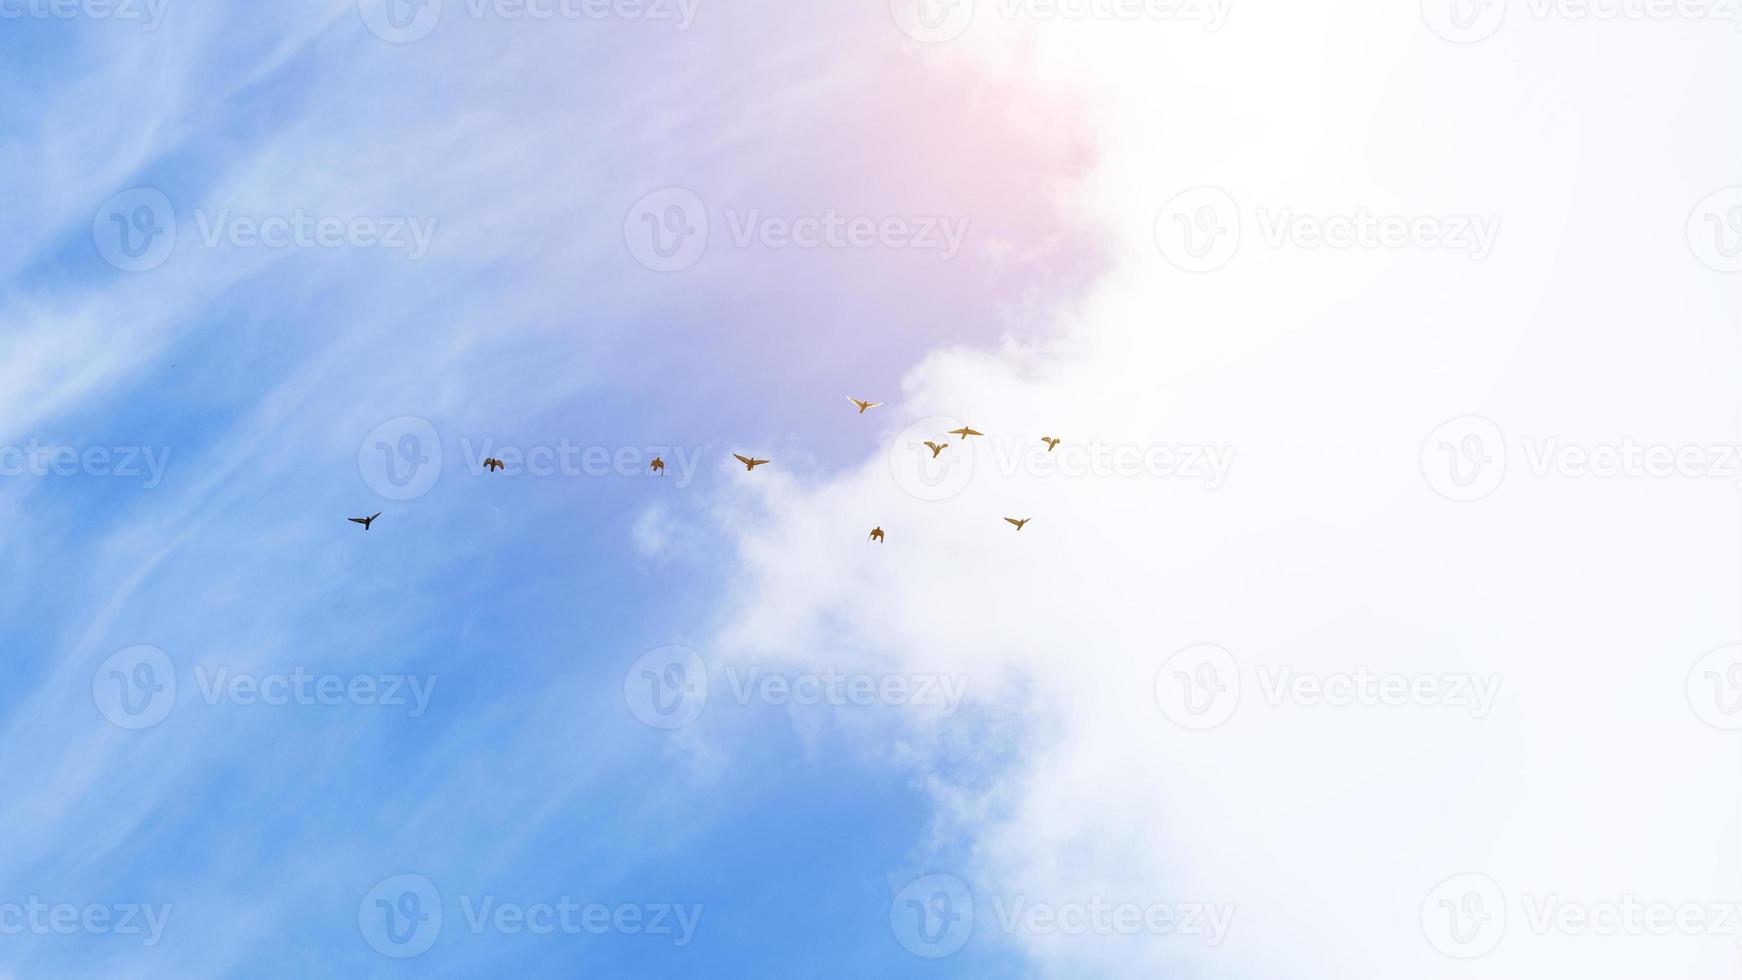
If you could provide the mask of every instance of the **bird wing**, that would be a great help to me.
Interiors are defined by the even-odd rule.
[[[736,459],[747,465],[751,465],[752,460],[740,454],[733,454]]]
[[[1006,521],[1016,526],[1020,527],[1021,523],[1018,520],[1010,518],[1005,518]]]
[[[349,521],[361,524],[367,523],[366,519],[362,518],[348,518]]]
[[[754,459],[748,462],[750,466],[761,465],[771,462],[766,459]]]
[[[377,512],[374,514],[367,518],[371,521],[381,516],[381,512]]]

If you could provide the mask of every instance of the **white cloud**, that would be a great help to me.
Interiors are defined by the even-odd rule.
[[[1734,283],[1701,266],[1682,239],[1689,209],[1717,187],[1742,182],[1733,146],[1714,132],[1738,68],[1715,52],[1728,36],[1712,24],[1602,25],[1520,19],[1484,46],[1454,47],[1431,34],[1416,12],[1259,3],[1211,37],[1173,25],[1092,25],[1036,31],[1038,73],[1076,79],[1105,155],[1075,201],[1107,229],[1115,261],[1080,307],[1056,310],[1057,338],[1048,347],[936,352],[915,366],[888,430],[934,413],[966,418],[995,437],[1234,445],[1239,457],[1223,489],[1155,478],[1067,478],[987,465],[985,445],[968,488],[946,502],[922,503],[896,485],[883,454],[821,486],[754,485],[767,515],[742,528],[742,579],[718,642],[726,659],[817,661],[819,650],[859,649],[891,669],[968,673],[972,707],[953,726],[921,712],[885,738],[937,795],[941,834],[893,876],[950,870],[977,885],[976,944],[1003,941],[990,900],[1235,903],[1228,941],[1059,935],[1022,929],[1008,938],[1048,976],[1148,976],[1177,961],[1208,976],[1421,977],[1468,975],[1425,936],[1421,908],[1438,882],[1467,871],[1492,875],[1507,900],[1505,937],[1478,962],[1488,976],[1733,976],[1739,958],[1734,936],[1582,936],[1563,926],[1536,933],[1529,913],[1543,901],[1711,903],[1738,895],[1736,741],[1689,710],[1686,677],[1704,652],[1737,639],[1741,569],[1735,480],[1534,476],[1520,440],[1736,443]],[[1500,215],[1497,249],[1483,262],[1447,250],[1273,247],[1262,239],[1257,211],[1331,218],[1365,208],[1384,215]],[[1485,719],[1448,706],[1266,705],[1258,669],[1312,674],[1500,675],[1500,696]],[[1245,239],[1226,268],[1194,276],[1171,266],[1154,245],[1156,212],[1180,190],[1222,186],[1244,211]],[[1241,666],[1242,701],[1227,725],[1194,733],[1162,716],[1152,686],[1168,656],[1200,642],[1224,646]],[[1447,418],[1491,417],[1510,440],[1507,476],[1488,500],[1454,504],[1423,479],[1423,443]],[[1025,70],[992,23],[936,59],[991,46],[981,71]],[[964,865],[935,868],[931,848],[973,855]],[[866,546],[860,524],[888,530],[887,547]],[[1033,516],[1017,533],[999,518]]]

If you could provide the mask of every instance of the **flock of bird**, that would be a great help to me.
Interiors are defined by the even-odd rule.
[[[734,453],[734,458],[744,464],[747,472],[752,472],[759,466],[767,464],[772,460]],[[848,395],[848,400],[858,407],[858,414],[862,415],[871,408],[878,407],[884,403],[862,400]],[[966,439],[985,434],[965,425],[946,433]],[[934,460],[951,444],[927,441],[922,444],[931,450]],[[348,521],[362,525],[367,531],[381,512],[365,517],[350,517]],[[649,472],[663,475],[667,466],[661,457],[656,456],[650,463]],[[499,459],[493,457],[483,460],[483,467],[488,471],[499,471],[506,465]],[[883,543],[887,536],[881,527],[877,525],[870,533],[868,540]],[[1050,454],[1062,440],[1044,435],[1041,439]],[[1005,521],[1020,531],[1032,518],[1006,518]]]

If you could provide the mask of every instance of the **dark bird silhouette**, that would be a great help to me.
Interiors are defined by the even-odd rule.
[[[747,471],[753,471],[755,467],[768,463],[771,460],[753,458],[738,454],[733,454],[736,459],[745,464]]]
[[[650,468],[650,472],[662,474],[664,473],[666,465],[661,457],[656,457],[651,461]]]
[[[873,540],[882,543],[885,538],[885,534],[880,526],[874,528],[870,533],[869,540]]]
[[[494,471],[502,469],[505,465],[500,459],[492,458],[487,458],[483,464],[486,470]]]
[[[950,434],[957,435],[967,438],[973,436],[982,436],[985,434],[970,427],[965,426],[955,430],[950,430]]]
[[[363,525],[365,530],[369,530],[370,526],[374,520],[380,516],[380,512],[378,512],[366,518],[348,518],[349,521]]]
[[[939,444],[928,441],[922,444],[931,449],[933,458],[937,458],[943,449],[947,448],[949,444]]]
[[[1004,520],[1015,526],[1019,532],[1031,519],[1030,518],[1016,519],[1007,517]]]

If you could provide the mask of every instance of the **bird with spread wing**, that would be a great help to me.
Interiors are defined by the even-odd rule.
[[[766,464],[771,460],[748,457],[740,454],[733,454],[736,459],[745,465],[747,471],[752,471],[758,466]]]

